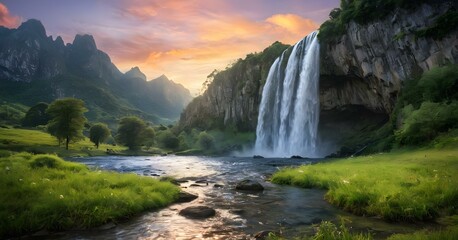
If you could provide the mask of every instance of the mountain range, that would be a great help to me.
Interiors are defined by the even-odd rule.
[[[177,119],[185,106],[191,101],[192,97],[188,89],[170,80],[164,75],[150,81],[145,76],[138,67],[134,67],[126,73],[122,73],[112,62],[108,54],[98,49],[94,38],[90,35],[76,35],[72,43],[65,44],[60,36],[54,39],[46,34],[45,28],[40,21],[32,19],[23,23],[16,29],[11,29],[0,27],[0,101],[15,102],[31,106],[39,102],[50,102],[58,98],[73,97],[84,100],[89,111],[86,115],[91,121],[102,121],[110,124],[116,122],[120,117],[128,115],[135,115],[155,123],[168,123]]]

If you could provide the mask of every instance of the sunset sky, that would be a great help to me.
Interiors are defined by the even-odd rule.
[[[76,34],[91,34],[95,38],[98,48],[108,53],[113,61],[122,72],[126,71],[137,65],[151,80],[162,74],[190,89],[194,96],[198,92],[207,75],[215,69],[224,69],[227,65],[251,52],[259,52],[277,40],[284,43],[293,44],[317,28],[323,21],[327,20],[329,11],[338,6],[340,0],[170,0],[22,0],[0,0],[0,25],[15,29],[21,22],[32,18],[40,20],[44,25],[49,36],[62,36],[65,42],[72,42]]]

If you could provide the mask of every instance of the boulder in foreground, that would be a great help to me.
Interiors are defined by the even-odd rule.
[[[264,189],[264,188],[259,182],[251,180],[245,180],[238,182],[235,188],[238,190],[255,191],[263,191]]]

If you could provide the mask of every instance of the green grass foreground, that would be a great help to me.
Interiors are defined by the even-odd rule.
[[[421,150],[401,151],[360,157],[329,161],[312,165],[302,166],[298,168],[288,168],[278,171],[272,178],[272,182],[280,184],[288,184],[308,188],[319,188],[328,189],[325,198],[332,204],[359,215],[380,216],[387,220],[394,221],[407,221],[430,220],[442,215],[452,215],[458,213],[458,149],[432,149],[430,150]]]
[[[37,231],[43,229],[54,231],[73,229],[81,229],[93,227],[109,222],[124,219],[143,211],[163,207],[174,201],[178,195],[179,188],[168,182],[162,182],[156,179],[129,174],[89,170],[85,165],[76,163],[67,162],[54,155],[34,155],[27,153],[19,153],[9,156],[7,151],[0,151],[0,238],[8,236],[17,236]]]

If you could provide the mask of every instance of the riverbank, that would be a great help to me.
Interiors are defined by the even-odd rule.
[[[274,174],[272,178],[272,183],[293,185],[305,188],[319,188],[328,190],[324,198],[332,204],[357,215],[379,217],[389,221],[400,222],[433,221],[444,222],[440,219],[450,217],[455,218],[458,213],[458,150],[452,142],[448,147],[421,149],[399,150],[389,153],[381,153],[360,157],[332,160],[321,163],[293,168],[285,168]],[[456,233],[457,221],[449,221],[446,225],[456,226],[444,232]],[[428,231],[416,233],[425,237]],[[412,237],[414,235],[410,235],[405,238]]]
[[[142,177],[135,174],[123,174],[112,172],[90,170],[83,164],[67,162],[54,155],[33,155],[29,153],[18,153],[11,155],[3,151],[0,160],[0,170],[2,174],[0,182],[0,237],[18,236],[39,231],[58,231],[74,229],[84,229],[99,226],[103,224],[122,220],[144,211],[163,207],[173,202],[178,196],[179,188],[173,184],[148,177]]]

